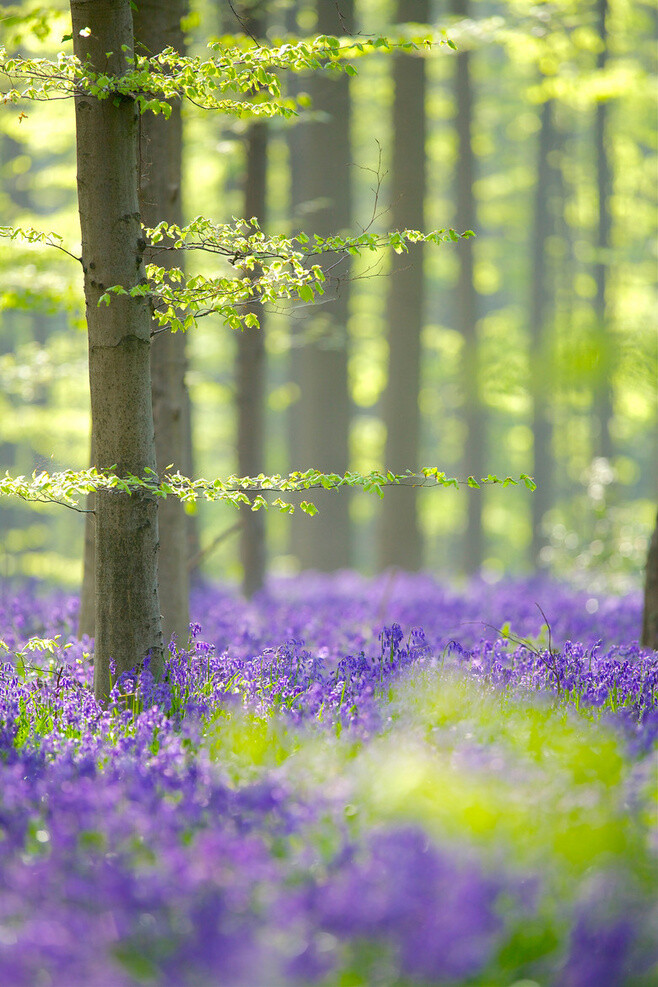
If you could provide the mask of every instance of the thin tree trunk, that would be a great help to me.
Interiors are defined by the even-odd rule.
[[[611,373],[611,345],[608,332],[607,289],[608,262],[606,254],[610,246],[611,216],[610,211],[611,183],[611,172],[608,147],[608,131],[609,110],[606,100],[601,100],[596,104],[595,136],[598,212],[597,246],[598,256],[594,269],[596,288],[595,306],[596,328],[600,358],[598,379],[595,383],[595,412],[598,430],[595,446],[598,455],[610,459],[613,453],[610,431],[610,423],[613,413],[610,381]],[[607,24],[608,0],[597,0],[598,31],[602,46],[597,57],[597,69],[603,72],[607,62]]]
[[[260,320],[260,329],[248,329],[238,334],[236,368],[237,435],[238,475],[256,475],[264,470],[264,436],[265,372],[264,313],[261,305],[255,303],[250,307]],[[268,129],[264,120],[250,124],[246,141],[245,218],[256,217],[262,227],[266,221],[266,186]],[[243,571],[243,593],[249,598],[263,586],[266,566],[265,511],[250,512],[243,509],[240,543],[240,552]],[[262,37],[265,30],[265,3],[261,4],[247,20],[245,27],[253,37]]]
[[[146,299],[115,296],[108,306],[97,304],[106,287],[119,284],[129,289],[144,279],[143,241],[138,202],[139,111],[131,97],[101,100],[83,95],[75,99],[78,197],[82,239],[82,257],[89,344],[89,368],[93,430],[98,467],[142,476],[146,467],[155,469],[156,460],[151,402],[150,357],[151,318]],[[150,657],[151,667],[157,677],[162,671],[163,647],[157,584],[158,526],[155,498],[100,490],[96,497],[96,524],[95,695],[103,703],[111,688],[111,660],[115,662],[118,675]],[[133,51],[132,8],[129,0],[71,0],[74,53],[93,70],[115,77],[126,71],[123,51]]]
[[[644,607],[641,646],[658,650],[658,513],[655,526],[648,550],[645,577]]]
[[[347,368],[348,340],[347,330],[349,266],[346,262],[332,272],[324,299],[303,316],[300,308],[295,314],[296,343],[293,352],[294,379],[300,382],[301,398],[292,408],[291,469],[314,467],[341,474],[349,468],[348,438],[350,415]],[[313,112],[322,114],[321,119],[298,126],[291,140],[292,207],[301,227],[324,236],[349,228],[351,216],[350,135],[350,110],[349,77],[316,73],[302,84],[313,98]],[[331,571],[350,565],[349,497],[343,492],[313,491],[313,499],[320,511],[312,520],[300,513],[291,520],[292,550],[303,567]],[[353,0],[342,0],[339,6],[325,0],[316,0],[317,34],[343,34],[353,32]]]
[[[539,564],[541,550],[546,545],[541,523],[552,502],[552,467],[551,446],[552,430],[549,418],[549,377],[547,370],[550,353],[550,337],[547,325],[549,302],[546,244],[551,232],[550,197],[552,184],[549,156],[555,144],[555,134],[553,124],[553,101],[545,100],[541,112],[541,124],[538,143],[534,211],[531,248],[530,334],[532,394],[532,422],[534,453],[534,479],[538,486],[531,499],[532,525],[531,554],[535,566]]]
[[[201,552],[199,530],[199,516],[195,504],[191,504],[185,512],[185,535],[187,547],[187,560],[188,578],[191,583],[198,575],[198,563],[194,561],[199,558]],[[192,403],[189,389],[186,384],[184,394],[183,417],[183,455],[181,469],[183,475],[190,478],[194,476],[194,465],[195,461],[192,430],[193,418]]]
[[[423,251],[419,245],[410,247],[409,254],[393,254],[388,299],[388,381],[383,404],[386,439],[385,466],[396,472],[419,467],[419,442],[420,420],[419,406],[421,343],[424,308]],[[424,229],[426,119],[425,114],[425,59],[398,53],[394,61],[393,147],[391,177],[391,216],[393,229]],[[417,515],[417,497],[415,487],[389,489],[383,499],[380,550],[380,564],[382,568],[393,565],[412,571],[422,566],[422,544]],[[398,0],[397,23],[429,21],[429,0]]]
[[[182,122],[179,102],[174,102],[170,118],[146,112],[141,118],[140,164],[140,209],[143,226],[151,227],[162,221],[182,225],[181,171],[182,167]],[[184,469],[186,365],[185,334],[165,332],[154,335],[151,350],[152,393],[157,465],[161,476],[170,465],[174,471]],[[181,502],[174,497],[159,501],[158,520],[160,542],[158,572],[159,593],[165,643],[173,636],[183,645],[189,635],[189,582],[187,560],[186,516]],[[180,22],[187,8],[187,0],[170,0],[165,5],[158,0],[137,0],[133,15],[136,50],[148,54],[156,54],[169,47],[182,52],[185,43]],[[154,255],[147,249],[144,255],[145,263],[153,260],[162,266],[176,266],[178,262],[174,255],[160,252]]]
[[[459,263],[456,304],[456,325],[463,338],[462,383],[466,429],[466,442],[463,459],[466,472],[478,478],[484,471],[485,435],[485,418],[480,399],[478,338],[477,329],[477,302],[473,274],[473,239],[461,239],[456,245]],[[471,51],[465,50],[456,55],[455,84],[455,122],[458,144],[456,183],[456,221],[461,229],[473,229],[475,225],[475,199],[474,195],[475,163],[471,137],[473,114],[473,95],[471,77]],[[464,545],[464,567],[467,574],[480,570],[483,558],[482,491],[467,488],[467,523]],[[469,0],[453,0],[452,9],[454,14],[463,19],[469,16]]]

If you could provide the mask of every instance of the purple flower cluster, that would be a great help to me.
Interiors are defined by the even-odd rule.
[[[580,987],[652,983],[658,957],[650,939],[655,914],[655,835],[649,814],[658,684],[658,655],[638,649],[639,600],[592,600],[550,584],[472,585],[461,594],[420,576],[389,576],[370,582],[347,574],[276,583],[249,604],[227,589],[195,589],[192,612],[205,614],[203,626],[192,624],[190,641],[172,646],[165,681],[155,683],[147,667],[116,682],[114,704],[101,711],[90,692],[93,642],[74,640],[75,601],[61,595],[39,598],[32,587],[0,593],[0,783],[0,982],[17,987],[131,987],[142,983],[180,987],[360,984],[506,984],[522,979]],[[446,755],[465,780],[517,775],[527,787],[528,761],[491,743],[488,759],[457,714],[434,745],[394,690],[425,675],[459,677],[484,695],[569,710],[579,742],[585,746],[602,713],[629,736],[621,782],[588,764],[581,787],[564,792],[564,818],[571,827],[595,805],[594,823],[615,833],[586,867],[572,854],[529,842],[522,859],[495,833],[488,843],[423,822],[423,807],[438,796],[421,785],[416,819],[378,812],[376,802],[358,802],[357,777],[371,751],[421,744],[426,764]],[[250,761],[259,729],[266,738],[282,735],[282,755]],[[319,782],[304,760],[306,745],[333,765],[334,778]],[[33,635],[61,640],[26,651],[26,639]],[[478,806],[461,797],[461,813],[477,819]],[[547,638],[535,601],[549,618],[552,640]]]

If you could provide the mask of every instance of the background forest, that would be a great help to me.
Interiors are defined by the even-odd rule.
[[[656,4],[617,1],[339,0],[280,2],[149,0],[60,0],[46,7],[31,2],[0,7],[1,167],[0,286],[0,984],[101,987],[254,987],[432,987],[654,987],[657,965],[658,526],[647,546],[656,511]],[[639,581],[648,557],[644,612]]]
[[[382,501],[364,493],[313,492],[319,515],[244,514],[219,504],[202,505],[189,517],[190,567],[257,588],[264,574],[351,568],[370,574],[392,565],[451,577],[481,571],[489,581],[539,568],[605,589],[637,585],[655,515],[657,474],[656,195],[656,3],[613,0],[496,3],[489,0],[329,0],[242,4],[193,2],[186,24],[188,51],[203,51],[209,36],[243,32],[271,40],[317,33],[449,38],[458,46],[363,59],[355,76],[297,77],[288,84],[310,97],[300,118],[254,123],[183,107],[183,207],[186,220],[202,213],[218,221],[256,214],[264,230],[328,234],[353,229],[474,229],[477,238],[331,267],[327,293],[318,305],[297,302],[262,312],[262,334],[231,331],[211,314],[185,337],[190,416],[187,475],[270,474],[311,467],[337,472],[436,465],[450,476],[533,474],[538,488],[388,489]],[[89,406],[81,278],[77,266],[61,253],[5,242],[0,246],[0,473],[87,467],[89,460]],[[51,101],[47,106],[9,107],[0,116],[2,223],[58,230],[70,245],[79,240],[71,103]],[[76,588],[82,577],[84,515],[3,498],[0,502],[0,577],[35,576]],[[11,18],[3,23],[3,43],[37,55],[53,55],[67,31],[67,4],[46,27],[40,6],[26,1],[21,12],[35,11],[30,30],[13,39]],[[194,261],[207,271],[217,260]]]

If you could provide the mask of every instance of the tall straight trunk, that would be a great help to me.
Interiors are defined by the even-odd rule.
[[[95,550],[96,522],[95,512],[96,504],[96,495],[92,492],[86,497],[86,511],[84,529],[83,556],[83,575],[80,596],[80,605],[78,619],[78,637],[87,636],[94,637],[95,629],[95,576],[96,554]],[[91,466],[97,466],[93,430],[92,426],[91,433],[89,462]]]
[[[251,307],[260,320],[260,329],[247,329],[238,335],[236,368],[237,438],[238,475],[256,475],[264,469],[265,348],[264,341],[264,313],[262,307],[255,302]],[[244,214],[246,218],[256,217],[262,227],[266,221],[267,142],[268,138],[267,124],[262,120],[250,124],[246,140],[246,170],[244,192]],[[243,510],[240,540],[240,552],[243,571],[242,585],[245,596],[250,597],[263,586],[266,566],[265,514],[263,510],[255,512]],[[265,4],[261,3],[247,20],[245,27],[253,37],[263,37],[265,30]]]
[[[646,564],[644,602],[643,621],[641,641],[642,646],[658,650],[658,514],[649,547]]]
[[[553,100],[546,100],[542,107],[538,145],[534,205],[534,221],[531,233],[531,271],[529,311],[530,325],[532,423],[534,455],[533,471],[537,488],[531,499],[532,525],[531,554],[534,565],[539,563],[541,550],[546,544],[542,529],[543,519],[552,502],[552,468],[551,447],[552,430],[549,418],[549,376],[546,371],[550,357],[550,336],[547,324],[549,301],[546,244],[551,232],[550,199],[552,185],[549,156],[556,143],[553,122]]]
[[[301,398],[292,408],[291,469],[314,467],[330,472],[343,473],[349,468],[348,437],[350,419],[347,364],[348,340],[347,330],[349,265],[345,262],[331,274],[324,299],[313,308],[297,310],[294,324],[298,334],[293,352],[294,379],[300,383]],[[349,228],[351,219],[350,132],[350,105],[349,76],[317,73],[302,83],[313,99],[313,111],[321,118],[298,126],[291,140],[291,178],[293,214],[303,219],[298,225],[324,236]],[[331,571],[350,565],[349,497],[343,492],[313,491],[313,499],[320,511],[312,520],[304,515],[292,518],[292,550],[303,567]],[[344,34],[353,32],[353,0],[341,0],[340,7],[326,0],[316,0],[317,21],[315,31],[319,34]]]
[[[181,188],[182,152],[182,127],[180,102],[174,102],[170,118],[146,112],[141,118],[139,203],[143,226],[152,227],[163,220],[180,226],[183,222]],[[152,395],[157,465],[161,475],[169,466],[182,472],[185,466],[186,342],[184,333],[161,332],[154,335],[151,350]],[[187,527],[183,505],[175,498],[166,498],[158,503],[158,523],[160,540],[158,570],[159,595],[162,612],[165,644],[174,634],[179,643],[185,644],[189,633],[189,593]],[[138,52],[155,55],[168,47],[183,52],[184,38],[180,22],[187,8],[187,0],[169,0],[165,5],[158,0],[137,0],[133,13],[135,45]],[[172,253],[153,253],[147,249],[144,255],[145,263],[153,260],[162,266],[175,266],[178,262]]]
[[[463,339],[462,374],[462,392],[464,400],[464,419],[466,426],[466,442],[463,459],[464,467],[468,474],[478,477],[484,473],[485,436],[485,418],[480,398],[478,338],[477,327],[477,303],[473,274],[473,240],[469,238],[458,241],[456,246],[459,263],[459,269],[456,293],[456,326]],[[455,57],[455,124],[458,146],[456,177],[456,222],[461,230],[475,228],[476,210],[474,193],[475,161],[471,136],[473,117],[473,94],[471,78],[471,52],[465,49]],[[481,491],[468,488],[466,492],[467,500],[467,525],[465,534],[463,563],[466,573],[474,573],[481,567],[483,556],[482,505]],[[457,17],[465,18],[469,16],[469,0],[452,0],[452,11]]]
[[[97,463],[101,469],[115,469],[120,474],[143,475],[145,468],[155,469],[156,462],[151,397],[150,362],[151,319],[147,299],[116,295],[108,306],[97,304],[106,287],[119,284],[128,289],[144,280],[143,241],[138,200],[139,111],[131,97],[101,100],[88,96],[75,97],[78,197],[82,242],[82,258],[88,332],[92,422]],[[117,675],[150,657],[151,667],[157,677],[162,671],[163,646],[157,583],[158,525],[155,497],[99,490],[96,496],[95,693],[98,701],[105,701],[111,688],[111,661],[115,661]],[[74,53],[93,70],[118,77],[126,70],[124,52],[134,51],[131,0],[71,0]]]
[[[611,373],[611,347],[608,329],[607,286],[608,261],[606,254],[610,246],[611,219],[610,204],[612,179],[609,157],[609,110],[606,100],[601,100],[596,104],[595,139],[598,209],[597,240],[598,255],[594,268],[596,287],[595,307],[596,327],[600,355],[599,374],[595,384],[595,413],[598,429],[595,448],[598,455],[610,459],[613,452],[610,430],[610,422],[613,414],[610,377]],[[598,31],[602,47],[597,56],[597,69],[604,71],[607,61],[607,26],[608,0],[597,0]]]
[[[419,439],[420,421],[419,406],[421,343],[424,307],[423,250],[419,245],[410,247],[410,254],[393,254],[388,299],[388,382],[384,397],[383,414],[386,430],[385,465],[396,473],[419,466]],[[399,53],[394,60],[393,142],[391,176],[391,220],[394,229],[424,229],[426,120],[425,115],[425,60]],[[382,503],[380,562],[382,567],[396,565],[407,570],[418,570],[422,564],[422,543],[418,524],[416,488],[406,487],[388,489]],[[397,0],[397,23],[429,21],[429,0]]]

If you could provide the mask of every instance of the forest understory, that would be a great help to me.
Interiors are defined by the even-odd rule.
[[[656,977],[658,653],[638,646],[642,596],[592,596],[546,580],[474,582],[458,591],[427,576],[390,573],[372,581],[347,572],[273,581],[249,603],[225,586],[207,584],[193,590],[191,640],[171,649],[164,680],[156,684],[147,669],[120,677],[106,710],[97,705],[92,690],[93,641],[76,639],[77,597],[2,586],[0,632],[4,653],[0,681],[0,773],[2,777],[0,981],[18,987],[102,987],[232,985],[471,985],[650,986]]]

